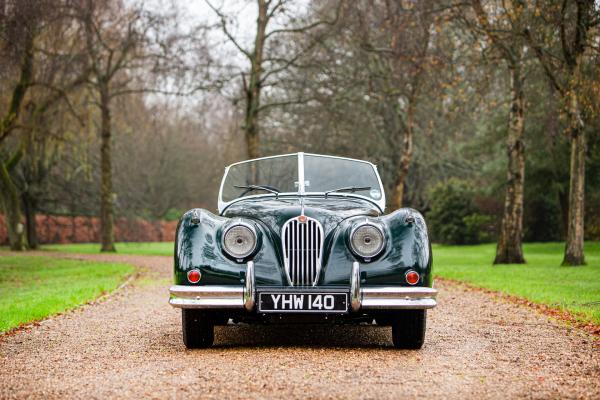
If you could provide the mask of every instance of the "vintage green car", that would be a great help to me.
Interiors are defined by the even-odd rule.
[[[214,341],[214,326],[232,323],[272,323],[307,324],[318,323],[380,325],[392,326],[392,341],[395,347],[417,349],[423,346],[426,324],[426,310],[435,307],[437,290],[432,288],[432,254],[425,221],[419,212],[405,207],[385,215],[385,194],[376,166],[366,161],[304,153],[296,153],[238,162],[227,167],[221,184],[218,202],[219,216],[203,209],[193,209],[183,215],[177,228],[174,259],[174,285],[170,289],[170,305],[182,309],[183,342],[189,348],[209,347]]]

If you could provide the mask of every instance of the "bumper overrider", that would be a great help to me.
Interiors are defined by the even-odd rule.
[[[245,285],[235,285],[219,286],[215,285],[199,286],[173,285],[170,289],[170,298],[169,302],[173,307],[182,308],[209,309],[245,309],[252,312],[255,308],[257,295],[256,291],[254,269],[254,262],[248,261],[246,269]],[[429,287],[406,287],[396,286],[360,287],[360,266],[359,262],[353,262],[350,284],[350,309],[355,312],[363,310],[412,309],[429,309],[436,306],[437,290]]]

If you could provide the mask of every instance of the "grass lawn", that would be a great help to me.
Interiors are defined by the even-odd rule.
[[[115,244],[118,254],[139,255],[155,255],[172,256],[174,252],[174,246],[173,242],[120,242]],[[55,250],[65,252],[76,253],[95,254],[100,253],[100,244],[96,243],[76,243],[74,244],[50,244],[42,246],[42,250]]]
[[[48,316],[68,310],[92,300],[105,293],[113,291],[120,284],[134,271],[134,267],[124,264],[91,262],[76,260],[66,260],[54,258],[33,256],[14,256],[0,256],[0,333],[26,323],[42,319]]]
[[[600,324],[600,242],[585,244],[586,267],[561,267],[564,247],[564,243],[532,243],[523,245],[527,265],[500,265],[492,266],[496,245],[488,244],[473,246],[449,246],[433,245],[434,275],[445,278],[463,281],[473,286],[489,289],[521,297],[567,311],[581,314],[583,321]]]
[[[564,247],[564,243],[531,243],[523,245],[527,264],[523,265],[504,265],[492,266],[496,244],[488,244],[473,246],[433,246],[434,262],[434,274],[440,277],[463,281],[473,286],[489,289],[525,298],[535,302],[544,304],[571,312],[580,313],[583,321],[592,321],[600,325],[600,242],[587,242],[585,249],[587,265],[582,267],[561,267]],[[172,256],[174,245],[170,242],[157,242],[155,243],[117,243],[117,250],[119,254],[163,255]],[[70,244],[66,245],[44,245],[44,249],[81,253],[99,253],[99,244]]]

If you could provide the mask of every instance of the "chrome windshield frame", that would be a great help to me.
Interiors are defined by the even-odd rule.
[[[222,214],[229,206],[242,200],[266,198],[274,198],[277,196],[271,193],[245,196],[237,198],[228,202],[223,201],[222,195],[225,181],[231,167],[241,164],[262,160],[290,156],[297,156],[298,166],[298,191],[292,192],[283,192],[278,194],[278,197],[287,197],[291,196],[306,197],[314,197],[325,196],[325,192],[306,192],[304,172],[304,156],[306,155],[336,159],[340,159],[369,164],[372,167],[378,182],[381,195],[380,200],[375,200],[369,197],[353,193],[347,193],[343,192],[335,193],[329,193],[327,197],[339,197],[356,198],[365,200],[377,206],[383,214],[385,207],[385,191],[376,165],[368,161],[344,157],[298,152],[257,158],[238,162],[231,164],[225,168],[224,174],[220,186],[218,200],[218,208],[219,214]]]

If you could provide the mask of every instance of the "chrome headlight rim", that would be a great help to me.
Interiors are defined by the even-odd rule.
[[[348,239],[349,243],[349,247],[353,254],[361,258],[366,262],[370,261],[382,253],[386,245],[386,239],[384,231],[379,225],[369,221],[355,225],[351,230]],[[356,232],[361,228],[367,226],[375,228],[380,233],[381,237],[381,241],[380,245],[377,249],[377,251],[372,254],[364,254],[359,251],[354,247],[353,242],[353,237]]]
[[[256,229],[252,224],[246,222],[240,221],[232,222],[225,227],[221,236],[221,247],[226,255],[240,262],[254,254],[258,246],[258,237]],[[229,231],[234,228],[240,226],[247,228],[251,232],[254,237],[254,244],[252,248],[247,252],[243,254],[234,254],[226,247],[225,243],[225,239]]]

